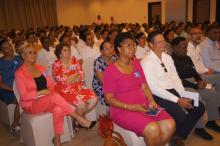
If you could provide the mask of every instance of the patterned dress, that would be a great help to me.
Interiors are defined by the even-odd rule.
[[[70,67],[68,68],[64,68],[62,61],[59,59],[54,62],[52,66],[53,70],[53,75],[56,82],[55,88],[57,92],[61,94],[66,100],[72,104],[76,105],[76,106],[84,103],[91,99],[93,99],[97,98],[93,91],[84,86],[84,76],[82,68],[78,61],[77,61],[75,57],[72,57],[71,60]],[[81,80],[80,82],[76,82],[69,84],[67,82],[67,78],[72,75],[76,74],[79,73],[80,75]]]
[[[103,91],[103,84],[100,82],[95,73],[95,72],[99,71],[97,72],[104,72],[104,71],[108,65],[105,62],[102,56],[99,56],[94,62],[93,69],[94,67],[94,75],[92,85],[94,91],[99,98],[99,102],[103,105],[107,105],[106,104],[104,100],[104,95],[102,89]],[[112,58],[112,61],[116,61],[117,58],[114,55]]]

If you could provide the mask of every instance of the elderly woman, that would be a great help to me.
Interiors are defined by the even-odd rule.
[[[75,112],[75,110],[71,105],[66,102],[64,98],[57,93],[54,89],[54,85],[48,75],[45,68],[36,64],[35,65],[36,57],[36,53],[31,45],[27,45],[23,50],[21,55],[23,59],[23,65],[16,71],[15,76],[15,81],[18,92],[20,96],[20,104],[24,111],[30,114],[36,114],[42,112],[51,112],[53,117],[53,124],[55,133],[55,137],[53,141],[56,146],[61,146],[60,135],[63,134],[63,121],[65,115],[69,115],[80,123],[83,127],[91,128],[95,125],[95,121],[93,122],[89,121],[81,116]]]
[[[7,104],[16,104],[16,107],[14,113],[14,120],[11,126],[12,128],[12,132],[16,132],[15,133],[19,132],[20,128],[19,127],[19,121],[20,117],[19,106],[13,91],[12,85],[13,87],[14,76],[15,72],[19,66],[20,66],[22,61],[21,61],[20,57],[14,55],[14,51],[11,45],[8,40],[1,40],[0,43],[0,49],[3,53],[3,57],[1,58],[0,59],[0,100],[1,100]]]
[[[72,104],[76,107],[78,113],[83,116],[87,113],[91,111],[96,105],[97,101],[97,97],[93,92],[93,91],[84,86],[84,76],[82,68],[80,64],[76,58],[75,57],[71,57],[71,54],[70,45],[60,43],[56,47],[55,53],[58,59],[53,63],[53,75],[56,82],[56,91],[57,91],[64,97],[66,101]]]
[[[105,101],[104,100],[104,95],[102,89],[103,91],[103,77],[104,71],[108,65],[116,61],[116,57],[114,55],[113,57],[114,51],[112,44],[110,43],[111,42],[106,40],[101,44],[100,49],[101,54],[94,62],[94,66],[93,64],[94,71],[93,84],[92,82],[93,89],[98,97],[99,97],[99,101],[102,105],[106,105]]]
[[[152,94],[149,88],[141,66],[138,61],[133,59],[135,56],[135,43],[133,37],[128,33],[121,33],[116,37],[115,44],[115,52],[118,54],[119,58],[114,64],[109,65],[106,69],[104,73],[103,90],[105,97],[106,102],[110,105],[110,116],[113,121],[114,122],[123,128],[130,130],[134,132],[139,136],[143,136],[147,146],[160,146],[164,145],[168,142],[175,130],[175,123],[171,116],[162,108],[159,115],[151,116],[145,113],[149,109],[158,109],[157,105],[153,98]]]

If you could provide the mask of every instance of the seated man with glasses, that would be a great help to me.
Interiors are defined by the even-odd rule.
[[[180,95],[181,93],[185,92],[184,88],[175,68],[174,63],[171,57],[164,52],[166,42],[161,32],[155,32],[150,33],[148,37],[149,44],[152,50],[141,62],[143,70],[147,79],[150,88],[154,96],[155,101],[162,107],[165,108],[168,113],[175,119],[176,125],[176,133],[174,139],[180,141],[185,140],[198,121],[203,115],[205,111],[204,105],[200,101],[198,107],[193,106],[190,102],[189,97],[182,98]]]

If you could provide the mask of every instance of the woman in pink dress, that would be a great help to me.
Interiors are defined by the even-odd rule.
[[[146,114],[147,109],[152,108],[154,109],[159,108],[153,98],[150,90],[141,67],[138,61],[133,59],[135,55],[136,48],[133,37],[128,33],[121,33],[116,37],[115,44],[115,50],[119,57],[119,58],[115,63],[108,66],[104,73],[103,91],[105,96],[105,100],[110,106],[110,116],[114,122],[123,128],[130,130],[134,132],[139,136],[143,136],[147,145],[148,146],[160,146],[164,145],[168,142],[175,130],[175,122],[171,116],[163,109],[161,110],[159,114],[155,116],[151,116]]]
[[[84,86],[84,78],[83,71],[80,64],[75,57],[71,57],[71,51],[69,46],[61,43],[56,46],[56,48],[55,53],[58,59],[52,64],[53,75],[56,82],[56,86],[55,87],[57,92],[67,100],[70,103],[77,107],[76,108],[78,113],[83,116],[90,111],[96,106],[97,102],[97,97],[92,90],[91,90]]]

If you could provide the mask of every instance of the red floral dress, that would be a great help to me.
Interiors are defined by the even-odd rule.
[[[73,57],[71,60],[70,67],[68,68],[64,68],[63,65],[62,61],[59,59],[54,62],[52,66],[53,70],[53,75],[56,82],[55,88],[58,93],[66,99],[66,101],[77,106],[78,105],[82,104],[87,101],[94,98],[97,98],[93,91],[84,86],[84,76],[82,68],[78,61]],[[72,75],[77,74],[75,73],[79,73],[80,75],[81,80],[82,81],[69,84],[67,82],[67,78]]]

